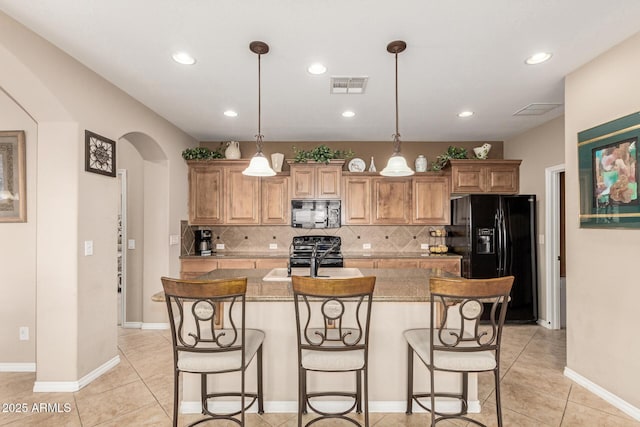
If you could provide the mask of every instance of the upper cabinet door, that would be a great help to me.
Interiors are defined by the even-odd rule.
[[[309,166],[291,165],[292,193],[292,199],[308,199],[315,198],[315,167]]]
[[[241,173],[248,165],[248,160],[247,164],[234,166],[225,168],[225,223],[239,225],[251,225],[260,223],[260,179],[257,177],[246,176]]]
[[[421,176],[413,178],[413,189],[412,193],[413,197],[412,223],[416,224],[439,225],[448,225],[450,222],[450,185],[448,176]]]
[[[361,177],[349,176],[344,179],[344,202],[342,207],[344,222],[346,224],[358,224],[363,225],[371,223],[371,177]]]
[[[223,167],[215,166],[201,162],[193,164],[189,164],[189,173],[188,177],[189,193],[189,223],[193,225],[202,225],[219,224],[223,223],[223,204],[222,200],[223,186]]]
[[[292,186],[291,195],[291,199],[340,199],[341,191],[342,166],[345,160],[332,160],[327,164],[311,162],[303,163],[297,163],[289,162],[291,173]]]
[[[519,166],[522,160],[451,160],[452,193],[463,194],[493,193],[502,194],[517,194],[519,191]]]
[[[409,224],[411,219],[411,178],[402,178],[374,177],[372,180],[372,224]]]
[[[283,176],[278,176],[261,179],[261,224],[278,224],[285,225],[290,223],[290,213],[289,186],[289,177]]]

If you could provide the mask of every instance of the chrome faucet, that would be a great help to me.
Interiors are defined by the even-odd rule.
[[[310,263],[310,277],[318,277],[317,273],[320,266],[325,257],[339,245],[341,241],[334,241],[330,248],[323,253],[319,255],[317,248],[317,242],[314,246],[311,254]]]

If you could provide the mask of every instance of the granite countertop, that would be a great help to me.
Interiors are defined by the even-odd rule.
[[[460,259],[460,255],[451,253],[441,254],[431,254],[424,252],[343,252],[344,259],[366,259],[370,258],[381,259],[396,259],[419,258],[447,258]],[[289,258],[289,252],[231,252],[227,253],[221,252],[209,256],[185,255],[181,255],[179,259],[250,259]]]
[[[363,276],[376,276],[376,285],[374,293],[374,301],[387,302],[423,302],[429,300],[429,289],[428,285],[430,276],[447,277],[458,277],[440,269],[377,269],[359,268]],[[262,279],[271,269],[219,269],[204,274],[198,279],[219,279],[239,277],[247,277],[248,281],[246,297],[247,301],[258,301],[262,302],[277,301],[293,301],[293,296],[290,281],[263,281]],[[152,296],[152,301],[164,301],[164,292],[158,292]]]

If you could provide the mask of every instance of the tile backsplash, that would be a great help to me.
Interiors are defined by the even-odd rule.
[[[218,253],[231,254],[235,252],[266,252],[288,254],[290,244],[294,236],[303,235],[334,235],[342,237],[342,253],[377,252],[423,252],[421,244],[435,245],[444,243],[443,238],[430,236],[430,230],[439,229],[443,227],[413,225],[405,226],[345,226],[335,229],[299,229],[288,226],[189,226],[187,221],[181,221],[181,232],[182,238],[181,255],[194,255],[194,229],[210,229],[212,233],[212,242],[214,249],[216,244],[224,244],[225,250],[217,250]],[[371,244],[371,249],[363,249],[363,244]],[[270,249],[271,244],[276,244],[278,249]]]

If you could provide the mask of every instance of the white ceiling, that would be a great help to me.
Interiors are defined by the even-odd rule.
[[[0,9],[50,41],[200,141],[253,140],[257,130],[257,56],[247,47],[253,39],[267,42],[272,50],[262,57],[262,131],[266,141],[390,141],[394,128],[394,57],[385,50],[390,40],[406,40],[408,49],[399,55],[399,90],[400,132],[404,141],[504,140],[563,114],[562,106],[542,116],[513,117],[513,113],[531,103],[564,103],[563,77],[608,49],[640,30],[640,0],[183,0],[0,0]],[[330,76],[369,76],[365,95],[330,95]],[[550,62],[535,66],[524,65],[524,58],[540,50],[554,53]],[[170,58],[175,50],[186,50],[198,59],[194,66],[179,65]],[[324,76],[311,76],[305,68],[318,60],[329,68]],[[475,116],[459,120],[457,112],[473,109]],[[346,108],[356,112],[356,116],[347,120],[340,115]],[[229,119],[221,113],[232,108],[240,115]]]

